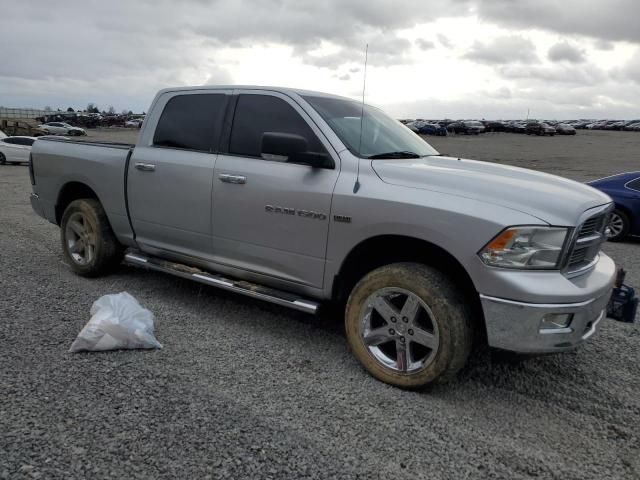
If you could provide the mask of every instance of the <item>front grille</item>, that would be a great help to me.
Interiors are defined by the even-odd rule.
[[[608,213],[600,213],[589,218],[582,223],[575,238],[568,257],[566,268],[567,274],[574,274],[591,264],[597,256],[600,249],[601,245],[606,239],[604,232]]]
[[[603,215],[598,215],[590,218],[583,223],[578,235],[578,238],[582,238],[586,237],[591,236],[597,233],[601,233],[604,225],[606,222],[607,214]]]

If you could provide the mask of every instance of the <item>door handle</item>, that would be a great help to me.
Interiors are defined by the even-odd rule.
[[[143,171],[151,171],[149,172],[155,171],[155,165],[153,164],[148,164],[140,162],[136,162],[135,165],[134,165],[136,169]]]
[[[227,183],[236,184],[245,184],[246,182],[246,177],[241,175],[220,174],[219,177],[220,181]]]

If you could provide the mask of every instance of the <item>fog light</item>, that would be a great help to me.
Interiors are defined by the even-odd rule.
[[[568,328],[571,323],[573,319],[573,313],[556,313],[554,314],[548,314],[544,316],[541,322],[540,329],[540,333],[567,333],[573,330]]]

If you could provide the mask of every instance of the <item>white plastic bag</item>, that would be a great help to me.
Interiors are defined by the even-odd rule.
[[[91,318],[70,347],[69,352],[90,351],[101,351],[121,349],[140,349],[163,348],[154,335],[154,314],[141,306],[134,297],[126,292],[117,294],[105,295],[94,302],[90,310]]]

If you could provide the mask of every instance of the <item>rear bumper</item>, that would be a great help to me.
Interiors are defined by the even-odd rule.
[[[597,267],[601,285],[590,285],[593,291],[585,292],[586,300],[572,303],[554,303],[552,298],[549,303],[529,303],[483,295],[480,295],[487,331],[488,342],[491,347],[522,353],[546,353],[573,350],[596,332],[606,315],[606,306],[609,300],[615,275],[615,266],[610,258],[603,255]],[[573,315],[570,322],[566,327],[550,328],[549,324],[542,321],[550,315]],[[560,297],[564,292],[557,292]]]

